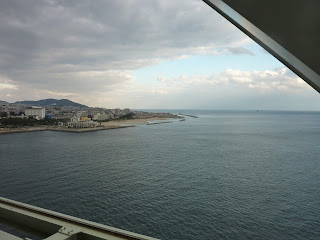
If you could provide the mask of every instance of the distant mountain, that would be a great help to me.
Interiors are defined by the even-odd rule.
[[[42,99],[44,100],[32,101],[20,101],[13,103],[16,104],[23,104],[37,106],[48,106],[50,105],[65,106],[80,107],[84,108],[88,108],[87,106],[77,103],[74,102],[67,99],[60,99],[62,100],[54,99]]]
[[[5,101],[1,101],[0,99],[0,103],[8,103]]]

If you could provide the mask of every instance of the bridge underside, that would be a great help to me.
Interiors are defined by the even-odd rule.
[[[203,0],[259,44],[273,55],[319,92],[320,92],[320,16],[319,12],[320,6],[320,1],[316,0],[270,0],[266,1],[248,0]]]

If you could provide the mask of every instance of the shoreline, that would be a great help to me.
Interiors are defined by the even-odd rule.
[[[115,126],[105,127],[85,128],[69,128],[55,127],[49,126],[51,127],[37,127],[27,128],[3,129],[5,130],[0,129],[0,135],[10,134],[21,133],[33,132],[42,131],[49,131],[68,132],[79,133],[97,131],[107,130],[116,129],[132,127],[136,127],[133,125],[131,126]]]
[[[23,133],[29,132],[44,131],[51,131],[68,132],[79,133],[97,131],[116,129],[132,127],[134,127],[137,125],[148,125],[149,120],[150,121],[154,121],[169,120],[169,118],[154,118],[139,119],[121,120],[111,121],[105,122],[101,122],[100,126],[99,127],[89,128],[69,128],[54,126],[50,126],[28,127],[16,128],[8,129],[4,129],[0,128],[0,135],[6,134]]]

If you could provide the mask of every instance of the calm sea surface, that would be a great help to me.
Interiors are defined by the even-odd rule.
[[[86,133],[40,132],[0,135],[0,196],[135,232],[163,239],[179,239],[183,240],[208,239],[320,239],[320,113],[312,112],[231,112],[188,111],[185,113],[196,114],[199,118],[187,118],[186,121],[154,125],[141,125],[133,128],[119,129]]]

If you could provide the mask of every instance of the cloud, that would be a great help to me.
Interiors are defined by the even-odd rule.
[[[67,92],[75,94],[82,94],[85,90],[89,93],[111,88],[132,78],[126,71],[160,63],[161,61],[187,58],[195,54],[252,54],[245,47],[253,42],[228,22],[222,18],[204,3],[197,0],[180,0],[176,1],[166,0],[157,1],[143,0],[114,1],[110,0],[98,0],[94,1],[84,0],[74,2],[53,0],[34,0],[30,1],[6,0],[0,2],[0,72],[12,80],[18,86],[27,86],[55,92]]]
[[[0,83],[0,90],[9,89],[15,89],[13,90],[17,89],[17,86],[10,84],[4,83]]]
[[[253,52],[243,47],[229,47],[225,49],[227,50],[231,53],[236,55],[247,54],[252,56],[256,55]]]
[[[97,0],[62,1],[58,0],[32,0],[28,1],[12,0],[2,0],[0,6],[0,100],[14,101],[21,100],[33,100],[50,97],[59,98],[68,98],[91,106],[114,107],[144,107],[148,108],[170,106],[182,106],[177,103],[191,96],[198,96],[197,105],[192,105],[193,101],[185,101],[184,107],[200,106],[204,102],[212,102],[212,94],[214,93],[216,101],[231,93],[240,97],[240,91],[256,91],[265,94],[302,92],[311,88],[287,69],[277,69],[261,71],[245,71],[230,69],[223,72],[189,75],[182,70],[181,75],[173,77],[165,77],[159,74],[158,81],[152,79],[148,82],[136,79],[135,70],[164,62],[191,58],[196,55],[249,55],[255,57],[250,47],[253,41],[200,0],[129,0],[125,1]]]
[[[194,108],[201,109],[289,109],[294,109],[294,106],[299,106],[300,109],[304,109],[303,102],[309,103],[305,99],[311,99],[314,105],[306,104],[316,109],[317,93],[303,81],[286,68],[260,71],[243,71],[231,69],[218,73],[198,75],[191,75],[183,74],[179,76],[170,78],[159,76],[156,82],[143,83],[134,78],[127,81],[119,87],[112,88],[112,91],[104,90],[98,91],[93,94],[73,95],[75,94],[65,95],[70,99],[81,102],[90,106],[98,106],[114,108],[118,107],[143,108],[149,109],[160,108],[183,109],[190,109]],[[41,90],[40,94],[48,94]]]
[[[182,109],[280,109],[301,109],[320,109],[314,100],[318,99],[318,95],[311,87],[285,67],[271,70],[255,71],[245,71],[230,69],[219,73],[192,75],[183,74],[179,76],[169,78],[164,76],[157,76],[157,84],[153,84],[146,86],[133,86],[121,89],[118,91],[110,93],[110,97],[118,104],[124,104],[123,100],[120,96],[125,95],[132,108],[137,105],[141,108],[163,108]]]
[[[17,90],[18,88],[11,79],[8,78],[0,75],[0,89],[1,91],[6,90]]]
[[[169,78],[162,76],[158,76],[157,80],[163,84],[169,86],[184,87],[182,86],[209,88],[218,88],[222,86],[227,86],[231,89],[241,87],[256,89],[261,92],[266,93],[272,91],[279,91],[296,92],[308,90],[313,90],[307,83],[297,76],[287,68],[279,68],[279,69],[259,71],[245,71],[230,69],[220,73],[216,73],[209,75],[208,74],[202,75],[194,75],[190,76],[186,75],[182,75],[177,77]]]

